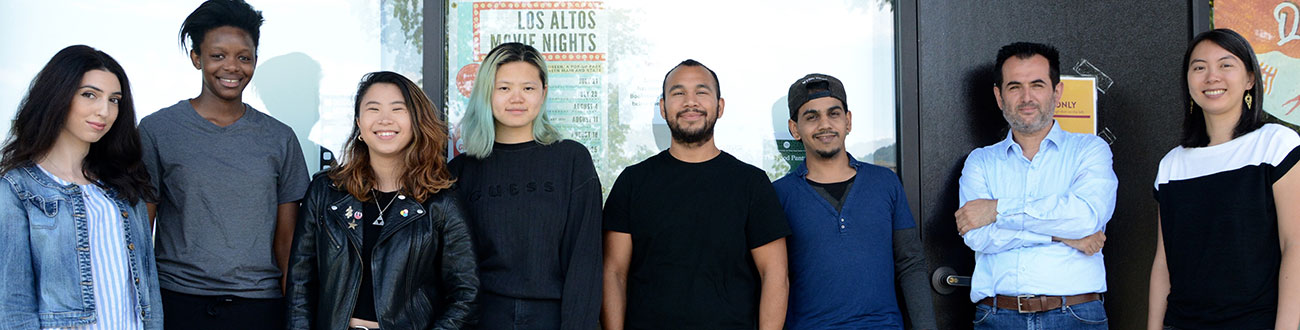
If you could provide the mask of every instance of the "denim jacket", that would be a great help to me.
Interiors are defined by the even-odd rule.
[[[91,255],[85,205],[80,186],[73,184],[63,186],[54,181],[33,164],[6,172],[0,186],[0,279],[0,329],[30,329],[84,325],[95,321],[94,291],[91,270]],[[134,280],[135,300],[146,329],[161,329],[163,318],[150,230],[144,201],[131,205],[119,197],[114,189],[105,189],[107,197],[114,201],[123,216],[131,276]]]

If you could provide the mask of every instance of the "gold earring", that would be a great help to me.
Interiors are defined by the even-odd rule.
[[[1189,108],[1188,113],[1191,114],[1194,112],[1195,105],[1194,101],[1189,101]]]
[[[1252,105],[1253,98],[1251,94],[1246,94],[1244,98],[1244,101],[1247,109],[1251,109]]]

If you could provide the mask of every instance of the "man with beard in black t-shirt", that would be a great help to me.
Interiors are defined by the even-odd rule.
[[[685,60],[672,69],[665,77],[659,108],[672,133],[671,148],[624,170],[611,190],[603,212],[605,235],[603,322],[605,329],[782,329],[784,321],[789,288],[785,238],[791,232],[766,173],[718,149],[713,140],[713,127],[725,108],[715,73],[695,60]]]

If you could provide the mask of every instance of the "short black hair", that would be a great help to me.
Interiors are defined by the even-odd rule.
[[[1000,48],[997,54],[997,60],[994,67],[995,87],[1000,87],[1003,83],[1002,69],[1005,62],[1013,56],[1019,59],[1027,59],[1037,55],[1044,56],[1049,62],[1049,69],[1051,82],[1054,86],[1060,82],[1060,73],[1059,69],[1060,63],[1058,50],[1054,47],[1046,44],[1026,42],[1016,42]]]
[[[665,74],[662,86],[661,99],[665,97],[667,90],[667,80],[669,75],[678,68],[683,66],[692,67],[702,67],[709,72],[714,80],[715,86],[714,93],[717,98],[721,99],[720,87],[720,83],[715,72],[701,63],[693,59],[686,59],[675,66]]]
[[[229,26],[241,29],[248,33],[253,42],[254,50],[259,46],[260,28],[264,21],[260,11],[255,10],[243,0],[207,0],[194,11],[183,21],[179,34],[181,45],[184,49],[186,39],[189,39],[189,50],[199,52],[200,47],[207,32],[220,27]]]
[[[1244,92],[1252,97],[1252,103],[1243,105],[1240,118],[1234,128],[1232,138],[1236,138],[1249,133],[1263,126],[1264,122],[1262,85],[1264,86],[1260,72],[1260,67],[1253,48],[1246,39],[1236,32],[1229,29],[1221,28],[1201,33],[1191,40],[1187,48],[1183,62],[1183,92],[1191,104],[1189,110],[1184,113],[1183,130],[1180,145],[1187,148],[1203,147],[1208,145],[1210,141],[1206,128],[1205,119],[1203,111],[1192,99],[1187,85],[1188,71],[1192,53],[1196,46],[1204,42],[1211,42],[1223,48],[1240,59],[1248,72],[1253,75],[1254,87]]]

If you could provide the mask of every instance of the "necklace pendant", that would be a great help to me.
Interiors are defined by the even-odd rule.
[[[379,197],[372,188],[371,193],[374,198],[374,202],[379,211],[376,220],[372,223],[373,225],[382,226],[385,224],[383,217],[383,215],[396,199],[404,199],[404,196],[398,195],[399,198],[394,198],[389,200],[388,205],[383,206],[379,205]]]

